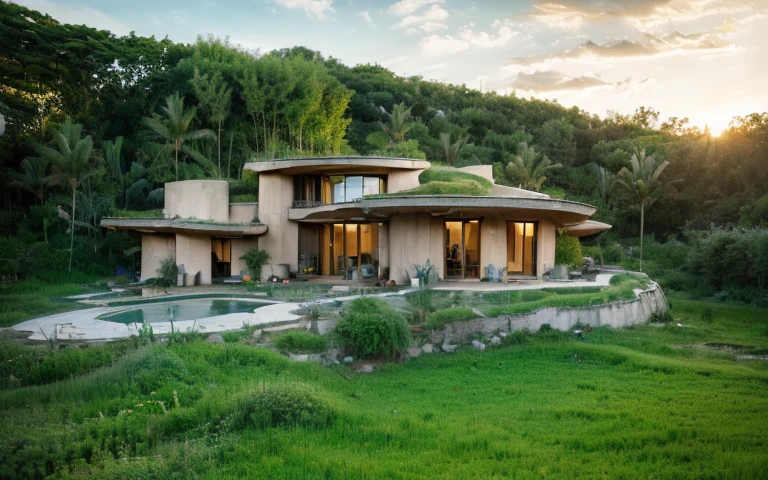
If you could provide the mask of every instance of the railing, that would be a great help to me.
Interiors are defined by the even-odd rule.
[[[292,207],[295,208],[309,208],[318,207],[323,205],[322,201],[306,200],[294,200]]]

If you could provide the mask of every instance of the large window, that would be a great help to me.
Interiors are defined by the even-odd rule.
[[[324,203],[343,203],[356,201],[362,199],[364,195],[371,195],[385,192],[384,181],[381,177],[367,176],[346,176],[340,175],[323,178],[329,186],[327,190],[330,194],[330,198],[324,198]]]

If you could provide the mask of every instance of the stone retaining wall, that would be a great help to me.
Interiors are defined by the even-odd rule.
[[[488,336],[502,332],[511,332],[525,329],[536,332],[543,324],[548,324],[553,328],[561,330],[570,330],[578,323],[590,327],[609,326],[616,328],[622,328],[647,322],[654,314],[665,315],[668,310],[668,303],[661,288],[655,283],[646,290],[636,290],[636,299],[596,306],[573,308],[561,308],[549,307],[528,313],[502,316],[497,318],[480,318],[468,321],[451,323],[445,326],[443,343],[452,344],[462,344],[481,334]]]

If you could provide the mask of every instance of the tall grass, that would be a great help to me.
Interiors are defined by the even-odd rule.
[[[131,349],[107,366],[56,383],[1,392],[0,476],[33,478],[50,475],[104,478],[453,478],[763,478],[767,470],[768,416],[768,367],[765,362],[736,360],[740,351],[768,351],[768,318],[764,310],[729,304],[692,301],[672,296],[675,324],[663,327],[639,326],[624,330],[598,328],[580,338],[561,332],[520,333],[510,336],[506,346],[479,352],[469,348],[456,353],[424,356],[403,364],[391,364],[372,375],[355,375],[343,366],[335,369],[291,361],[271,351],[243,344],[165,343]],[[688,347],[710,343],[733,345],[731,351]]]

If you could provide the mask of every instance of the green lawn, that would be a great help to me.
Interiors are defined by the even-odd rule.
[[[736,360],[736,354],[768,355],[768,311],[740,306],[672,298],[675,323],[664,327],[641,326],[625,330],[597,329],[578,340],[567,334],[512,335],[508,345],[481,353],[468,348],[457,353],[426,356],[367,375],[351,373],[348,369],[294,363],[268,350],[243,343],[215,345],[197,341],[142,345],[137,339],[118,345],[56,351],[15,346],[0,358],[3,376],[40,386],[14,387],[8,384],[0,394],[0,477],[41,477],[45,475],[104,478],[482,478],[765,478],[768,466],[768,362]],[[13,363],[36,354],[41,365],[56,361],[68,379],[46,384],[52,377],[32,377],[27,363]],[[680,347],[707,343],[733,345],[717,349]]]

